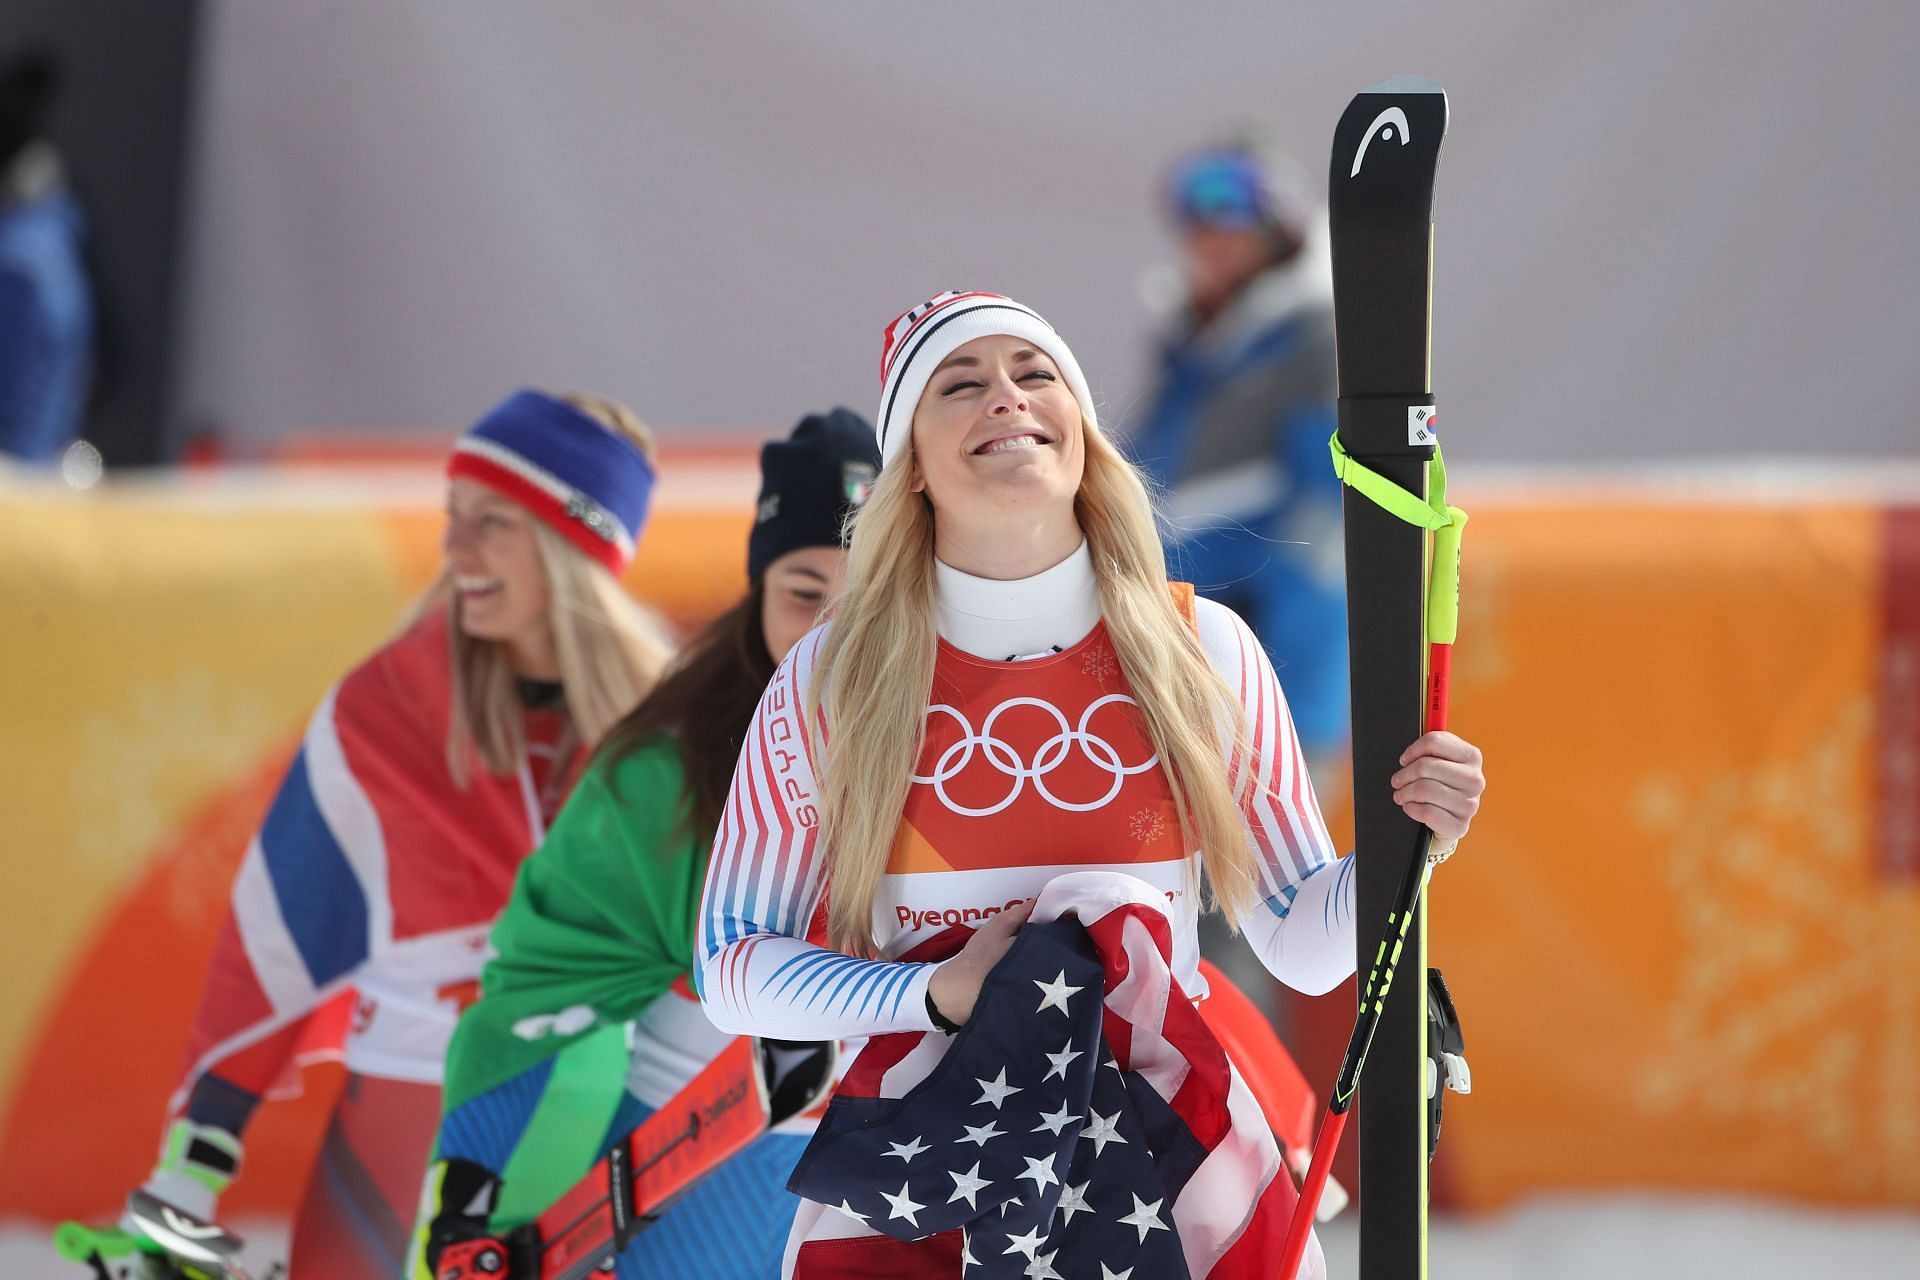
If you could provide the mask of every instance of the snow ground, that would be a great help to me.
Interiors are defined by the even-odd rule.
[[[1638,1195],[1541,1198],[1499,1215],[1435,1218],[1430,1244],[1431,1280],[1654,1280],[1794,1280],[1840,1276],[1864,1280],[1920,1276],[1920,1212],[1846,1212],[1775,1202]],[[0,1226],[0,1276],[10,1280],[84,1280],[85,1270],[57,1259],[45,1228],[13,1219]],[[1357,1270],[1356,1218],[1350,1211],[1321,1231],[1333,1280],[1348,1280]],[[245,1260],[261,1275],[268,1260],[283,1256],[283,1223],[260,1221],[233,1224],[250,1241]]]
[[[1857,1277],[1861,1280],[1920,1276],[1920,1213],[1886,1211],[1853,1213],[1781,1202],[1643,1195],[1540,1198],[1493,1216],[1436,1216],[1430,1227],[1430,1280],[1654,1280],[1798,1280],[1805,1277]],[[1332,1280],[1357,1275],[1357,1216],[1349,1211],[1321,1230]]]

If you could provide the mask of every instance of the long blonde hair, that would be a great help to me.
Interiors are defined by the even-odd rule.
[[[828,918],[830,941],[837,950],[864,955],[873,952],[872,904],[895,840],[920,752],[937,651],[933,512],[913,487],[910,459],[883,470],[852,533],[846,579],[807,694],[810,722],[824,709],[827,732],[821,768],[822,845],[829,861]],[[1254,771],[1240,768],[1231,779],[1222,741],[1236,760],[1244,760],[1245,726],[1238,701],[1211,665],[1174,602],[1147,490],[1139,474],[1098,430],[1086,429],[1084,475],[1075,502],[1075,515],[1088,543],[1110,639],[1168,780],[1187,845],[1202,862],[1212,897],[1235,923],[1257,902],[1255,857],[1240,801]]]
[[[548,616],[572,734],[590,750],[653,688],[675,651],[669,629],[657,613],[631,598],[609,570],[584,554],[542,521],[530,525],[548,589]],[[457,622],[458,598],[451,589],[451,570],[445,569],[409,615],[414,619],[442,602],[448,610],[453,708],[445,750],[450,775],[459,787],[467,786],[475,759],[494,776],[511,776],[526,753],[523,709],[504,645],[466,635]],[[597,397],[572,393],[559,397],[633,442],[652,466],[658,452],[650,428],[623,405]]]

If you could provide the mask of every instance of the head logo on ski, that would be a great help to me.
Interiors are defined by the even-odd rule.
[[[1411,134],[1404,111],[1399,106],[1392,106],[1379,113],[1368,128],[1359,145],[1349,177],[1357,177],[1364,162],[1368,147],[1376,135],[1386,142],[1393,142],[1396,137],[1392,129],[1399,128],[1398,140],[1403,147],[1411,142]]]

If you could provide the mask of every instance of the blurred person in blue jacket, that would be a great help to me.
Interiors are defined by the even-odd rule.
[[[54,461],[79,434],[92,358],[94,310],[82,253],[83,217],[67,185],[60,155],[42,135],[43,121],[57,85],[58,69],[48,56],[30,51],[0,63],[0,453],[32,464]]]
[[[1166,195],[1181,248],[1180,268],[1148,282],[1149,300],[1169,315],[1159,351],[1157,382],[1128,436],[1135,460],[1159,484],[1169,560],[1201,593],[1234,609],[1252,625],[1274,664],[1309,759],[1326,763],[1343,753],[1348,739],[1347,660],[1340,494],[1326,446],[1336,422],[1331,259],[1325,212],[1299,165],[1254,143],[1236,143],[1192,153],[1174,168]]]

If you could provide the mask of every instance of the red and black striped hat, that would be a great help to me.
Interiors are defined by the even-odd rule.
[[[1051,357],[1079,403],[1087,429],[1098,430],[1097,416],[1085,379],[1073,353],[1055,329],[1037,312],[1009,298],[992,293],[948,291],[896,317],[885,329],[881,367],[882,397],[875,423],[884,465],[905,449],[917,405],[932,373],[953,351],[971,340],[991,335],[1006,335],[1024,339]]]

